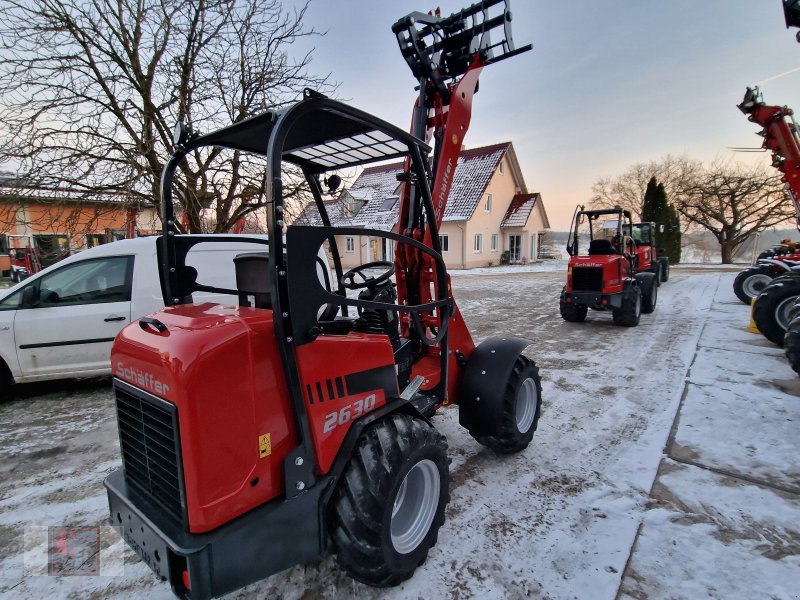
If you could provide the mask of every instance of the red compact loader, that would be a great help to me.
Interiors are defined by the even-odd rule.
[[[619,207],[611,209],[586,210],[580,205],[576,210],[566,250],[570,256],[566,285],[562,290],[560,300],[560,311],[563,319],[570,322],[584,322],[589,308],[600,311],[612,311],[614,324],[628,326],[638,326],[641,313],[652,313],[656,307],[658,287],[657,274],[647,271],[638,271],[637,244],[631,236],[631,213]]]
[[[163,232],[160,242],[161,280],[166,308],[126,327],[118,337],[111,352],[123,466],[106,479],[112,522],[143,561],[182,598],[215,597],[332,550],[346,573],[373,586],[392,586],[410,578],[435,543],[449,497],[447,442],[429,421],[437,408],[458,405],[459,421],[477,441],[500,453],[518,452],[530,444],[542,406],[538,367],[521,353],[532,341],[513,337],[489,338],[476,347],[454,300],[439,245],[439,231],[482,68],[531,48],[513,48],[508,0],[485,0],[449,17],[414,12],[392,26],[404,57],[420,84],[410,134],[365,112],[308,90],[301,101],[282,110],[261,114],[202,136],[176,126],[175,147],[161,180]],[[197,271],[184,265],[192,244],[231,241],[234,235],[179,236],[172,207],[173,178],[186,154],[211,146],[261,156],[266,163],[265,190],[271,205],[269,239],[253,238],[264,250],[238,256],[229,267],[236,270],[236,290],[220,290],[197,282]],[[330,226],[321,185],[335,186],[335,171],[397,158],[401,189],[397,232]],[[284,163],[302,170],[323,226],[284,225]],[[343,272],[339,251],[340,236],[372,236],[395,244],[395,262],[368,263]],[[191,304],[193,291],[238,293],[239,305]],[[327,243],[336,277],[329,279],[320,265],[320,248]]]
[[[632,237],[635,243],[636,251],[635,272],[646,271],[655,273],[657,286],[669,279],[669,260],[667,256],[663,255],[664,249],[661,249],[661,256],[655,244],[655,233],[657,225],[652,222],[633,223],[624,233]]]

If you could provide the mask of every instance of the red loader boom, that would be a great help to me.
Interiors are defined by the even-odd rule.
[[[761,94],[757,87],[752,88],[748,87],[743,100],[737,107],[748,116],[748,120],[759,125],[762,129],[759,134],[764,138],[763,147],[772,153],[774,167],[783,173],[783,179],[787,185],[787,189],[795,208],[798,228],[800,229],[800,137],[796,123],[793,117],[793,112],[789,107],[768,105],[764,102]]]

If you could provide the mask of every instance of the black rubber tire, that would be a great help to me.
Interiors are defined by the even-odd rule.
[[[642,296],[641,291],[638,285],[627,284],[623,294],[622,305],[618,308],[613,310],[613,321],[615,325],[631,327],[639,325],[642,308]]]
[[[658,294],[658,288],[657,279],[655,275],[651,273],[639,273],[636,276],[641,292],[642,299],[641,302],[641,312],[644,314],[651,314],[656,309]]]
[[[0,359],[0,404],[1,404],[11,399],[11,389],[13,381],[10,371],[5,363]]]
[[[784,337],[784,344],[785,354],[792,369],[800,376],[800,297],[795,303],[792,314],[793,315]]]
[[[657,261],[658,260],[661,264],[661,282],[666,282],[669,280],[670,272],[670,268],[669,259],[666,257],[658,257]]]
[[[650,272],[654,275],[656,286],[660,286],[661,282],[661,270],[662,266],[660,262],[654,259],[652,263]]]
[[[564,297],[565,287],[561,293],[559,305],[561,315],[564,320],[570,322],[583,322],[587,315],[588,309],[586,305],[577,305],[573,303],[566,303]]]
[[[479,443],[500,454],[509,454],[518,452],[526,448],[532,439],[540,417],[542,400],[541,391],[541,382],[538,369],[534,362],[521,354],[517,359],[506,384],[506,389],[503,399],[501,429],[494,435],[475,435],[470,432]],[[524,431],[519,428],[517,418],[518,394],[524,393],[526,388],[528,392],[535,393],[535,407],[532,421],[523,426]]]
[[[770,283],[757,297],[753,307],[753,319],[760,332],[770,341],[782,347],[788,324],[788,311],[794,307],[795,300],[800,294],[800,274],[795,276],[783,278],[779,281]],[[781,324],[782,317],[786,317],[785,324]]]
[[[749,306],[754,298],[769,284],[769,280],[773,279],[777,275],[774,271],[768,267],[760,266],[746,268],[738,274],[735,279],[733,285],[734,292],[741,301]],[[756,282],[748,281],[752,277],[757,278]]]
[[[362,434],[329,505],[329,522],[333,548],[340,566],[353,578],[369,585],[379,587],[394,586],[411,577],[418,566],[424,562],[431,547],[436,543],[439,529],[444,522],[446,505],[449,501],[449,477],[446,438],[425,421],[402,414],[392,414],[368,426]],[[439,489],[436,506],[426,503],[418,508],[434,511],[432,520],[424,536],[414,548],[402,554],[396,550],[392,537],[392,525],[394,505],[402,488],[402,498],[407,496],[404,482],[409,472],[421,465],[431,466],[431,462],[439,476]]]

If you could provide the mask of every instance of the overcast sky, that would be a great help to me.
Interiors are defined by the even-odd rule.
[[[600,177],[617,175],[633,164],[675,154],[705,160],[718,158],[768,162],[766,155],[733,153],[728,146],[760,146],[757,130],[737,109],[747,85],[760,85],[767,102],[800,108],[800,47],[792,30],[786,30],[780,0],[665,0],[657,3],[638,0],[574,0],[566,3],[549,0],[512,0],[513,32],[517,47],[532,42],[534,50],[485,68],[473,106],[472,123],[465,141],[467,148],[507,141],[513,142],[529,190],[541,193],[554,230],[566,229],[576,204],[588,201],[593,183]],[[314,71],[329,72],[340,85],[337,96],[398,126],[409,127],[415,80],[400,54],[391,26],[397,19],[413,11],[428,11],[438,5],[424,0],[315,0],[309,9],[306,23],[328,33],[315,41]],[[469,5],[470,0],[440,0],[443,16]]]

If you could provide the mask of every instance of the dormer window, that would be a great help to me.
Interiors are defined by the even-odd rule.
[[[385,199],[379,209],[381,212],[393,210],[399,200],[399,196],[390,196]]]

